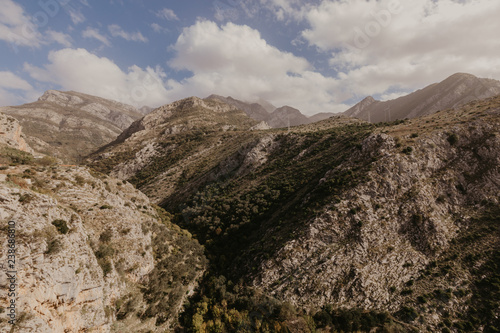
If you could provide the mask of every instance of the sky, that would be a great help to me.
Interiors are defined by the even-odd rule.
[[[153,0],[0,0],[0,106],[17,105],[34,101],[49,89],[72,90],[120,101],[138,107],[145,106],[156,107],[190,96],[206,97],[213,93],[250,102],[264,99],[277,106],[290,105],[309,115],[324,112],[342,112],[368,95],[383,100],[393,99],[442,80],[457,72],[463,72],[486,78],[500,79],[500,0],[188,0],[183,1]]]

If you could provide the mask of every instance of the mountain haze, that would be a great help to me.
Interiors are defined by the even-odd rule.
[[[348,110],[344,112],[345,115],[358,118],[372,122],[383,122],[401,119],[409,119],[424,116],[438,111],[461,106],[473,100],[478,100],[485,99],[500,94],[500,81],[489,79],[478,78],[470,74],[458,73],[451,76],[442,82],[433,84],[400,98],[383,102],[368,97]]]

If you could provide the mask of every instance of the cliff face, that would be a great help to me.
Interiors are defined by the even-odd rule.
[[[151,205],[148,198],[128,183],[101,175],[92,174],[84,167],[45,166],[33,164],[12,166],[0,171],[0,218],[2,231],[0,235],[0,262],[7,263],[8,221],[15,221],[17,297],[17,330],[24,332],[114,332],[169,329],[176,321],[185,299],[192,292],[205,265],[202,249],[189,235],[171,224],[165,212]],[[5,311],[9,304],[7,268],[4,264],[0,276],[0,307]],[[11,326],[2,315],[0,331],[9,331]],[[182,281],[172,277],[173,273],[183,275]],[[168,311],[159,312],[157,308],[163,309],[168,301]],[[173,284],[168,289],[163,283]]]
[[[0,143],[4,144],[22,151],[28,152],[32,152],[31,148],[28,145],[25,140],[25,137],[22,131],[22,128],[19,123],[15,118],[0,113]]]
[[[157,320],[160,327],[167,328],[174,323],[187,293],[191,292],[203,266],[203,254],[199,247],[178,229],[164,225],[155,208],[151,207],[148,199],[131,185],[108,177],[95,178],[84,167],[66,168],[54,167],[43,172],[41,168],[20,166],[3,171],[7,176],[6,181],[0,183],[0,218],[4,231],[7,221],[16,221],[17,266],[18,274],[17,325],[25,331],[48,332],[79,332],[83,330],[92,330],[100,332],[121,331],[128,325],[141,329],[154,329]],[[163,297],[170,302],[169,315],[163,313],[161,321],[152,307],[157,293],[155,287],[162,265],[191,265],[184,269],[185,278],[176,292],[181,291],[181,297],[166,292]],[[175,239],[185,239],[186,256],[181,262],[171,259],[168,247],[177,248]],[[7,274],[2,274],[0,278],[2,289],[0,296],[0,306],[7,309]],[[7,261],[7,233],[3,231],[0,237],[2,263]],[[153,252],[160,246],[166,246],[160,257]],[[2,322],[0,327],[8,330],[7,322]],[[158,240],[159,235],[170,235]],[[162,274],[168,281],[168,274]]]

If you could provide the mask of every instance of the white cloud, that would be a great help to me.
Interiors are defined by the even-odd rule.
[[[284,21],[289,19],[296,20],[302,20],[305,12],[308,7],[313,4],[308,3],[304,4],[304,1],[298,0],[260,0],[261,4],[266,8],[272,11],[278,20],[279,21]]]
[[[108,29],[110,33],[113,37],[120,37],[128,41],[148,42],[148,39],[141,34],[140,32],[130,33],[125,32],[119,25],[114,24],[108,26]]]
[[[171,21],[178,21],[179,19],[173,10],[166,8],[161,9],[156,15],[161,18]]]
[[[40,68],[29,64],[24,64],[24,69],[34,79],[41,82],[51,83],[59,86],[63,90],[73,90],[123,102],[137,106],[149,105],[158,106],[168,102],[167,91],[164,86],[165,74],[161,68],[150,68],[142,69],[137,66],[132,66],[125,71],[121,70],[114,62],[107,58],[94,55],[83,49],[64,49],[57,51],[50,52],[48,57],[49,63]]]
[[[7,71],[0,71],[0,87],[3,88],[25,90],[25,91],[33,89],[33,87],[28,82],[11,72]]]
[[[84,31],[82,33],[82,37],[91,39],[95,39],[99,41],[107,46],[110,46],[111,44],[107,37],[103,35],[99,32],[99,30],[89,27]]]
[[[65,34],[61,32],[57,32],[49,29],[46,33],[46,35],[49,41],[57,42],[58,43],[66,47],[71,47],[72,43],[72,37],[67,34]]]
[[[177,53],[175,58],[169,62],[171,67],[180,70],[190,70],[193,76],[181,82],[168,81],[171,88],[169,95],[176,99],[191,95],[204,96],[214,93],[231,96],[245,100],[266,99],[276,105],[291,105],[309,114],[328,111],[342,111],[348,108],[344,105],[339,106],[337,100],[342,90],[337,81],[315,72],[307,60],[279,50],[266,42],[257,31],[247,26],[241,26],[230,23],[220,27],[215,23],[208,21],[199,21],[194,25],[185,29],[173,47]]]
[[[157,33],[166,33],[170,31],[168,29],[163,27],[156,23],[153,23],[150,25],[154,32],[155,31]]]
[[[11,72],[7,71],[0,71],[0,106],[16,105],[33,101],[41,94],[33,88],[31,84],[17,75]]]
[[[391,88],[393,94],[395,89],[406,90],[420,88],[431,82],[437,82],[456,72],[466,72],[482,77],[491,77],[500,78],[500,59],[498,55],[500,48],[498,41],[500,2],[496,0],[416,0],[412,1],[386,0],[343,0],[339,1],[325,0],[320,5],[308,8],[305,18],[311,27],[302,32],[302,37],[323,52],[329,52],[333,55],[329,63],[339,72],[339,79],[357,95],[385,93]]]
[[[73,23],[73,24],[77,25],[86,21],[86,18],[80,10],[77,10],[73,8],[72,8],[68,10],[68,12]]]
[[[39,33],[38,28],[32,21],[32,19],[29,15],[25,14],[24,9],[19,5],[11,0],[0,0],[0,39],[9,43],[11,47],[16,51],[18,46],[39,47],[43,41],[43,36]]]

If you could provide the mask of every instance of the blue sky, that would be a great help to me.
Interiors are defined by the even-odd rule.
[[[36,100],[46,89],[74,90],[117,100],[137,106],[148,105],[154,107],[190,96],[205,97],[213,93],[250,101],[265,99],[278,106],[291,105],[310,115],[320,112],[340,112],[368,95],[381,99],[391,99],[441,80],[457,72],[466,72],[482,77],[500,79],[500,40],[498,36],[500,29],[500,1],[494,0],[234,0],[147,1],[131,0],[0,0],[0,105],[14,105]]]

